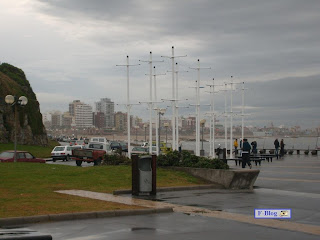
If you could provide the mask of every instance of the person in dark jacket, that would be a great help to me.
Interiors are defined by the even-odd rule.
[[[280,156],[283,157],[284,155],[284,147],[285,145],[283,139],[281,139],[280,146]]]
[[[252,166],[250,162],[250,153],[251,147],[247,140],[248,139],[243,139],[242,156],[242,168],[246,168],[245,167],[247,163],[251,170]]]
[[[280,144],[278,140],[279,139],[275,139],[274,143],[275,149],[275,154],[278,160],[279,154],[279,150]]]
[[[252,147],[252,152],[253,154],[257,154],[257,143],[258,142],[254,141],[251,143]]]

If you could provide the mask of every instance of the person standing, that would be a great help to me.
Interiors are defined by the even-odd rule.
[[[275,149],[275,154],[278,160],[279,156],[279,148],[280,144],[278,140],[279,139],[275,139],[274,143]]]
[[[252,166],[250,162],[250,153],[251,147],[247,140],[248,139],[243,139],[242,156],[242,168],[246,168],[245,167],[247,163],[251,170]]]
[[[283,157],[284,155],[284,147],[285,145],[283,139],[281,139],[280,146],[280,156]]]
[[[235,153],[237,156],[238,152],[238,143],[236,138],[234,142]]]
[[[254,141],[251,143],[252,147],[252,152],[253,154],[257,154],[257,143],[258,142]]]

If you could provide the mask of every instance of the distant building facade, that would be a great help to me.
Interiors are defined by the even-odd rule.
[[[77,106],[78,105],[82,104],[80,100],[75,100],[71,103],[69,103],[69,112],[71,116],[75,116],[75,110]]]
[[[184,127],[188,129],[194,129],[196,125],[196,118],[194,117],[189,117],[185,119],[183,119],[182,123],[182,127]]]
[[[113,128],[115,126],[114,117],[114,102],[110,101],[112,100],[108,98],[103,98],[99,100],[101,101],[95,103],[96,105],[96,112],[100,112],[104,113],[105,117],[105,127],[109,128]]]
[[[62,116],[61,112],[57,111],[51,114],[51,124],[52,128],[54,128],[61,127],[62,125]]]
[[[118,131],[123,131],[127,129],[127,113],[120,112],[116,112],[114,115],[115,130],[116,129]]]
[[[87,104],[83,104],[83,103],[81,104],[77,104],[76,108],[75,109],[75,119],[76,127],[81,128],[89,128],[93,127],[93,111],[91,106]]]
[[[98,128],[105,128],[106,126],[105,114],[102,112],[96,112],[94,113],[93,114],[93,122],[95,127]]]
[[[66,112],[62,114],[62,126],[65,128],[70,128],[72,123],[72,117],[70,113],[68,112]]]

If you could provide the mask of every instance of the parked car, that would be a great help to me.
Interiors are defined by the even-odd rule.
[[[156,146],[152,146],[152,154],[157,154],[157,150]],[[160,147],[160,153],[159,151],[160,155],[162,152]],[[148,148],[148,153],[149,151],[149,146]]]
[[[17,157],[17,162],[31,162],[44,163],[47,162],[43,159],[34,157],[32,154],[26,151],[16,151]],[[0,162],[14,162],[14,150],[10,150],[8,151],[4,151],[1,153],[0,154]]]
[[[79,145],[83,145],[84,146],[85,145],[85,141],[83,140],[71,140],[69,144],[70,146]]]
[[[113,140],[110,144],[111,149],[114,150],[120,149],[121,146],[119,142],[114,141]]]
[[[124,142],[120,142],[121,148],[123,153],[124,152],[128,152],[128,143]]]
[[[94,137],[90,139],[90,142],[95,142],[104,143],[108,143],[108,140],[104,137]]]
[[[131,154],[136,154],[140,155],[147,154],[149,153],[149,149],[145,147],[133,147],[131,151]]]
[[[57,146],[52,150],[51,155],[53,162],[55,162],[57,160],[69,161],[71,159],[72,155],[72,150],[78,148],[83,148],[83,145],[75,145],[71,146]]]
[[[139,147],[133,147],[131,151],[131,154],[137,154],[139,155],[144,154],[148,155],[149,153],[149,147],[141,147],[137,146]],[[152,148],[152,154],[156,154],[157,152],[156,148],[154,145]],[[162,153],[160,148],[160,154]]]
[[[93,162],[95,166],[100,165],[104,157],[107,153],[106,151],[102,149],[97,149],[92,148],[88,149],[74,149],[72,153],[73,153],[73,155],[72,159],[76,161],[76,165],[79,166],[83,165],[82,164],[82,162],[86,162],[89,163]],[[97,144],[101,144],[99,143],[94,143]]]
[[[105,143],[93,142],[89,142],[87,146],[87,149],[96,149],[105,150],[106,152],[106,154],[109,154],[113,153],[113,152],[109,143]]]

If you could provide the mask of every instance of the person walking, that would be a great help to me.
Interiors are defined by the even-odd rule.
[[[275,149],[275,154],[278,160],[279,156],[279,148],[280,144],[278,140],[279,139],[275,139],[274,143]]]
[[[285,145],[283,139],[281,139],[280,146],[280,156],[283,157],[284,155],[284,147]]]
[[[236,138],[234,142],[235,153],[237,156],[238,152],[238,143]]]
[[[247,163],[251,170],[252,166],[250,162],[250,153],[251,147],[247,140],[248,139],[243,139],[242,156],[242,168],[246,168],[245,167]]]

